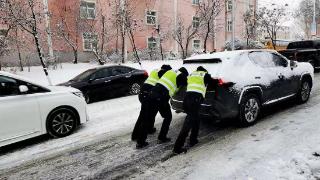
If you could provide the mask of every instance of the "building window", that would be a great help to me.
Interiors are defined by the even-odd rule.
[[[233,0],[228,0],[227,3],[227,9],[228,11],[232,11],[233,6],[232,1]]]
[[[193,40],[193,50],[200,50],[201,47],[201,43],[200,45],[201,41],[199,40]]]
[[[147,40],[148,49],[154,49],[158,47],[158,39],[154,37],[149,37]]]
[[[98,41],[98,36],[96,34],[90,33],[83,33],[83,49],[86,51],[96,50],[97,49]]]
[[[156,14],[157,15],[155,11],[146,11],[146,23],[149,25],[156,25],[157,18]]]
[[[95,17],[95,4],[96,6],[95,2],[93,2],[81,1],[80,6],[80,17],[86,19],[94,19]]]
[[[192,4],[195,5],[199,5],[200,4],[200,0],[192,0]]]
[[[228,20],[227,23],[227,32],[232,32],[233,26],[232,20]]]
[[[198,17],[193,17],[193,21],[192,22],[193,28],[198,28],[200,25],[200,18]]]

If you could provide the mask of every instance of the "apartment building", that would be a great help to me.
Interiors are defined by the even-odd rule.
[[[54,53],[64,59],[72,60],[76,49],[80,61],[85,61],[93,57],[92,49],[98,49],[104,52],[108,52],[121,51],[123,43],[125,51],[130,55],[133,50],[133,40],[136,47],[137,51],[141,52],[161,47],[165,55],[174,54],[179,54],[181,48],[172,35],[181,23],[186,27],[196,28],[199,24],[199,18],[197,12],[198,5],[207,0],[171,0],[169,1],[157,0],[61,0],[48,0],[49,6],[50,24],[52,39],[52,45]],[[222,51],[225,42],[231,40],[233,28],[234,30],[236,39],[244,39],[245,35],[245,30],[243,18],[243,14],[250,9],[254,14],[257,7],[257,0],[234,0],[235,4],[232,4],[232,0],[221,0],[220,5],[221,11],[215,21],[216,31],[214,38],[209,38],[206,45],[208,51]],[[121,30],[119,23],[120,13],[124,9],[130,14],[132,34],[127,32],[123,40]],[[203,35],[197,35],[190,39],[188,50],[189,54],[196,52],[203,51],[204,39]],[[48,45],[43,41],[44,52],[48,52]],[[232,8],[234,10],[235,24],[232,23]]]

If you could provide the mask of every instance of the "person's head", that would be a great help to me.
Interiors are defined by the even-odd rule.
[[[161,70],[163,70],[168,71],[172,69],[173,68],[169,65],[164,64],[164,65],[161,66]]]
[[[185,67],[181,67],[180,69],[179,67],[179,71],[185,75],[188,76],[189,74],[186,68]]]
[[[203,66],[199,66],[197,69],[197,71],[201,71],[208,72]]]

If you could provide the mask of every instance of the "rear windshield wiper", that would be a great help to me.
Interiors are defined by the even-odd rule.
[[[200,63],[204,64],[202,63],[207,64],[214,64],[223,62],[220,60],[222,59],[195,59],[193,60],[185,60],[184,59],[183,64],[196,64]]]

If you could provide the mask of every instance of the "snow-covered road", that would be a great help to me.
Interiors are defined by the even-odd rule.
[[[144,150],[135,150],[135,144],[130,141],[130,132],[139,111],[139,104],[136,96],[132,96],[114,99],[89,105],[89,112],[91,120],[71,136],[60,139],[53,139],[41,138],[13,146],[13,150],[4,150],[0,155],[0,179],[119,179],[123,178],[150,179],[320,179],[320,173],[320,127],[320,77],[318,73],[315,78],[315,86],[310,101],[306,104],[298,106],[290,102],[286,102],[266,110],[265,115],[256,125],[248,128],[238,128],[229,123],[219,126],[204,121],[199,138],[201,144],[189,150],[187,154],[177,156],[163,162],[163,157],[172,150],[173,142],[159,146],[156,141],[156,134],[149,138],[151,143],[150,147]],[[169,136],[175,138],[180,129],[185,116],[181,114],[174,114]],[[157,121],[157,127],[159,130],[160,121],[158,116]]]

